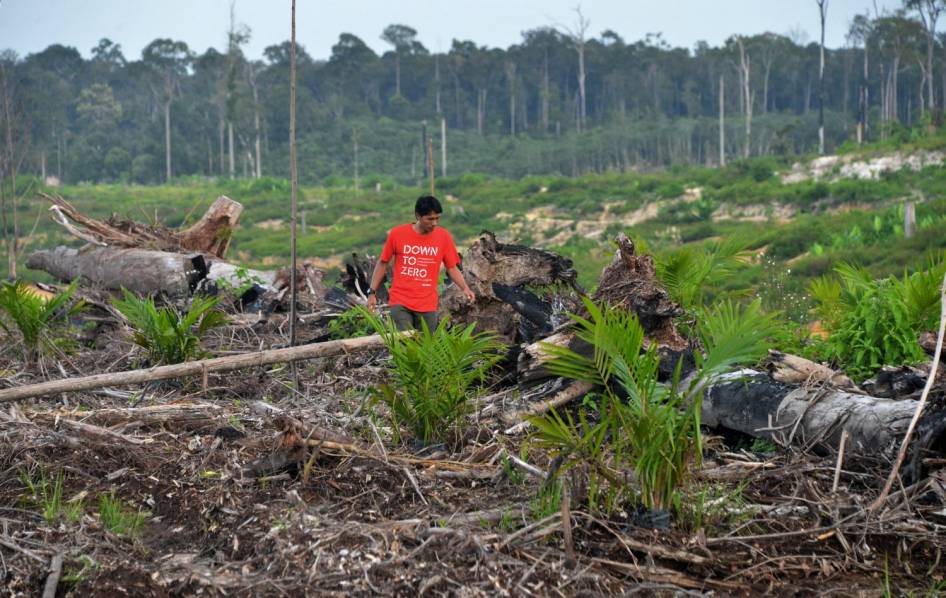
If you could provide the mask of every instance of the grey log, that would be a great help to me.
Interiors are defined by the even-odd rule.
[[[706,426],[737,431],[754,437],[772,440],[779,444],[798,446],[822,453],[838,449],[842,432],[846,430],[849,436],[848,451],[854,454],[869,455],[890,460],[894,458],[917,405],[917,400],[893,400],[846,392],[830,388],[808,388],[777,382],[764,374],[743,370],[720,380],[708,389],[703,400],[702,421]],[[942,408],[927,408],[912,444],[912,475],[919,475],[918,467],[921,459],[928,456],[942,456],[946,451],[946,420]]]
[[[129,248],[88,248],[77,249],[61,246],[51,250],[39,250],[30,255],[26,263],[29,269],[42,270],[62,281],[69,281],[79,277],[90,283],[114,290],[125,288],[137,294],[144,295],[162,292],[174,296],[186,295],[207,273],[207,266],[200,254],[184,254]]]

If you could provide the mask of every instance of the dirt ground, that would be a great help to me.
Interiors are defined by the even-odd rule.
[[[298,388],[288,363],[193,379],[0,404],[0,595],[41,596],[57,556],[63,560],[55,595],[66,596],[533,595],[879,595],[936,595],[945,591],[943,553],[946,544],[946,468],[930,461],[923,481],[895,491],[882,510],[867,512],[891,465],[862,458],[845,460],[834,492],[837,456],[817,457],[708,434],[705,459],[681,511],[691,513],[662,528],[650,528],[630,508],[609,517],[589,510],[578,494],[550,512],[539,499],[541,478],[511,464],[506,455],[518,456],[545,473],[550,460],[523,435],[508,436],[495,414],[521,407],[520,390],[496,384],[473,412],[467,434],[456,445],[419,451],[410,443],[395,444],[386,422],[369,403],[370,389],[385,378],[385,354],[379,351],[297,363]],[[142,356],[116,332],[49,368],[50,379],[135,368]],[[282,433],[285,415],[375,448],[371,457],[325,448],[287,450]],[[262,331],[235,327],[214,333],[208,348],[219,355],[285,344],[278,326]],[[137,531],[118,535],[103,524],[99,506],[103,496],[115,496],[143,521]],[[0,354],[1,387],[39,381],[37,372],[24,371],[13,346]],[[68,515],[42,516],[48,498],[34,488],[45,478],[49,489],[60,471]],[[156,422],[141,418],[145,407],[201,405],[202,415]],[[79,429],[68,422],[83,422],[96,429]],[[303,329],[303,340],[317,334]]]

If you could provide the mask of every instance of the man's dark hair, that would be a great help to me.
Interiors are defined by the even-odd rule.
[[[441,214],[443,209],[438,199],[434,196],[427,195],[418,198],[415,204],[415,214],[419,216],[426,216],[432,213]]]

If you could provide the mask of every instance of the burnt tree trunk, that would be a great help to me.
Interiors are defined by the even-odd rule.
[[[645,342],[648,347],[656,343],[661,359],[661,377],[669,376],[679,359],[684,358],[684,372],[692,368],[692,358],[687,356],[689,352],[689,344],[676,329],[672,319],[683,314],[682,308],[672,301],[668,293],[658,285],[653,259],[649,256],[637,255],[632,241],[622,234],[616,240],[618,248],[611,263],[602,271],[597,290],[591,298],[595,303],[622,308],[635,313],[646,335]],[[521,381],[535,381],[552,376],[544,366],[548,358],[542,347],[542,342],[566,347],[583,354],[591,355],[594,350],[591,346],[575,337],[572,331],[566,329],[543,340],[525,347],[519,357],[518,374]]]
[[[829,388],[797,386],[778,382],[761,373],[744,370],[726,377],[709,388],[703,401],[702,422],[706,426],[737,431],[758,438],[768,439],[784,446],[792,445],[822,453],[838,449],[843,430],[847,432],[849,439],[846,450],[849,454],[894,459],[918,403],[913,399],[894,400],[862,395]],[[941,456],[946,450],[946,421],[942,404],[926,410],[912,445],[912,476],[918,476],[922,457]]]
[[[518,342],[521,319],[516,306],[516,300],[505,301],[514,295],[521,304],[518,309],[529,311],[525,304],[537,306],[543,302],[535,294],[527,290],[525,286],[538,287],[553,285],[562,285],[577,289],[577,275],[570,260],[551,252],[515,245],[498,242],[492,233],[484,231],[463,257],[462,265],[464,277],[476,297],[475,303],[469,304],[455,285],[449,286],[443,293],[439,308],[441,316],[449,315],[452,322],[461,324],[476,323],[477,329],[495,331],[506,341],[511,343]],[[529,313],[542,312],[540,308]],[[539,323],[540,328],[548,323]]]

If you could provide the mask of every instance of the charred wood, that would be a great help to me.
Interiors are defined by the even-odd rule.
[[[805,387],[778,382],[761,373],[746,370],[724,377],[709,388],[703,401],[702,422],[709,427],[734,430],[754,437],[768,439],[784,446],[792,445],[823,454],[838,449],[843,430],[848,436],[847,454],[893,459],[916,408],[917,401],[908,399],[899,401],[857,394],[821,386]],[[907,468],[910,479],[917,479],[922,458],[946,455],[946,414],[941,402],[925,412],[916,437],[911,446],[911,467]]]

